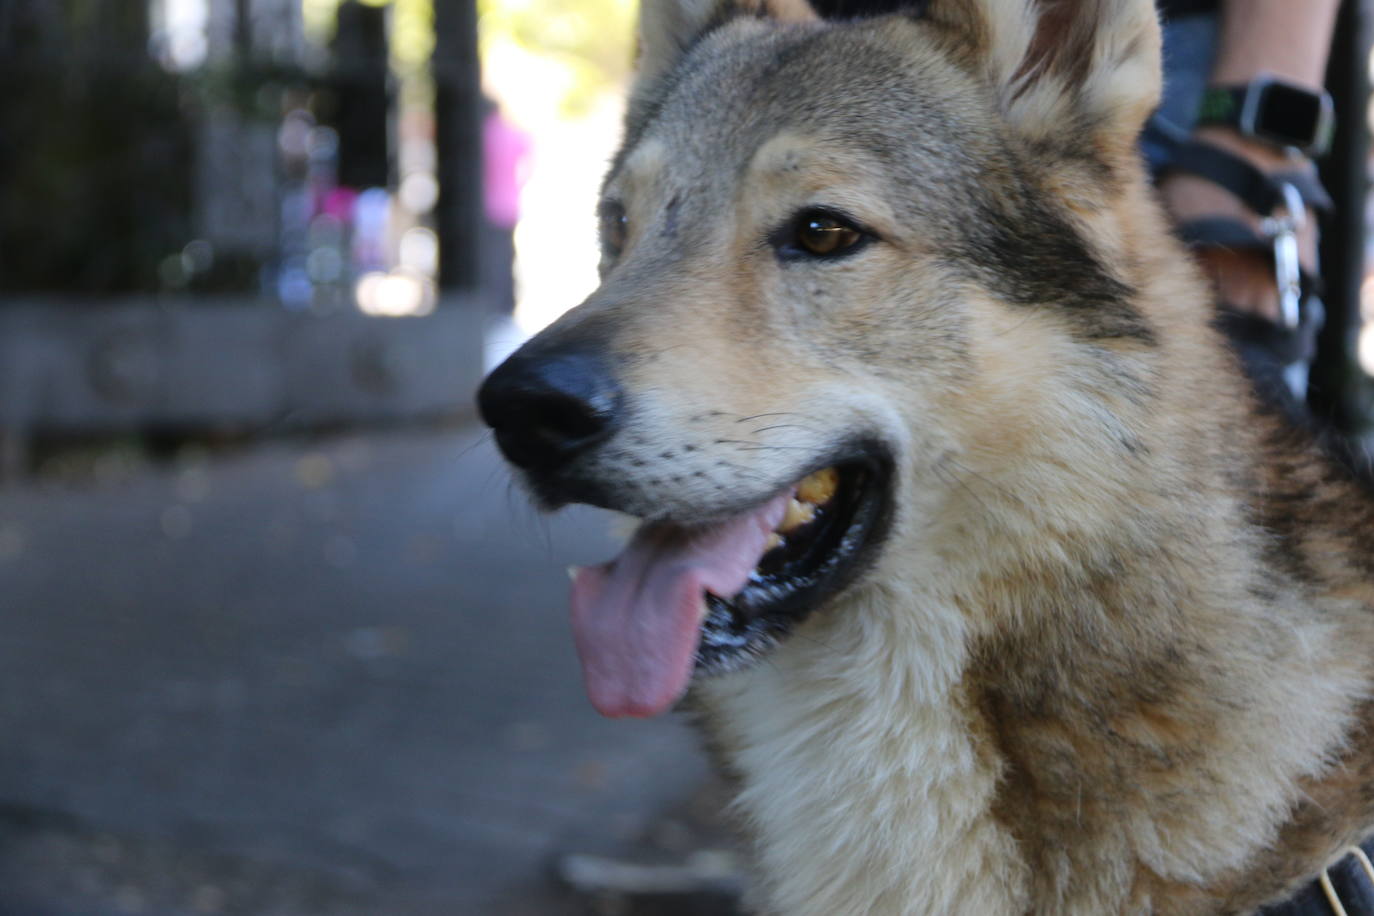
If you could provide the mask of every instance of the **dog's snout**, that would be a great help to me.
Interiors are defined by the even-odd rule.
[[[623,393],[602,358],[585,350],[533,351],[520,350],[489,375],[479,391],[478,404],[483,420],[492,428],[502,452],[514,464],[524,469],[552,470],[611,435],[618,423]]]

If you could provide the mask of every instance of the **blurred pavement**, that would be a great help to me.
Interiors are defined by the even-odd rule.
[[[84,484],[34,483],[0,492],[0,916],[245,914],[578,914],[548,876],[557,853],[622,849],[700,787],[707,770],[693,737],[679,721],[613,722],[598,718],[584,698],[566,621],[566,565],[604,559],[614,551],[605,516],[578,510],[542,520],[515,489],[482,432],[468,429],[253,447],[225,456],[192,455]]]

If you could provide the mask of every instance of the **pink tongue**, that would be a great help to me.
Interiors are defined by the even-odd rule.
[[[781,520],[791,493],[784,492],[759,509],[710,527],[687,529],[666,523],[641,526],[622,555],[603,565],[581,569],[574,579],[571,597],[573,631],[589,698],[598,712],[611,717],[656,715],[670,707],[684,692],[691,675],[706,592],[727,598],[741,591],[765,550],[768,535]]]

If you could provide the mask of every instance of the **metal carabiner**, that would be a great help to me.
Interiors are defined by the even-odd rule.
[[[1275,271],[1280,303],[1281,320],[1284,327],[1290,330],[1296,329],[1300,324],[1301,276],[1297,233],[1305,223],[1306,212],[1300,193],[1292,184],[1282,182],[1280,186],[1284,199],[1284,213],[1280,216],[1269,216],[1262,221],[1262,230],[1270,239],[1273,245]]]

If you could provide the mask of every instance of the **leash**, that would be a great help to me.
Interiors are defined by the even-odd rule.
[[[1221,217],[1196,220],[1182,225],[1178,231],[1190,245],[1209,245],[1229,248],[1266,250],[1272,258],[1280,294],[1282,323],[1289,331],[1298,327],[1300,303],[1303,299],[1320,293],[1318,279],[1302,271],[1298,258],[1297,233],[1304,227],[1307,204],[1322,212],[1328,212],[1334,204],[1312,170],[1304,170],[1268,175],[1239,157],[1206,143],[1191,141],[1179,146],[1169,168],[1198,175],[1229,191],[1263,218],[1259,234],[1238,220]]]
[[[1282,328],[1294,332],[1301,324],[1302,301],[1321,295],[1320,280],[1302,269],[1298,259],[1297,234],[1305,224],[1307,204],[1322,212],[1331,211],[1333,203],[1312,169],[1268,175],[1240,157],[1201,141],[1180,143],[1167,169],[1193,173],[1229,191],[1263,219],[1258,233],[1241,221],[1224,217],[1203,218],[1180,225],[1179,234],[1189,245],[1265,251],[1271,258],[1280,295]]]
[[[1298,254],[1298,234],[1305,224],[1307,205],[1325,213],[1334,206],[1312,167],[1269,175],[1236,155],[1201,141],[1187,140],[1176,144],[1173,157],[1164,170],[1194,173],[1231,193],[1261,218],[1259,232],[1243,221],[1229,217],[1199,218],[1176,227],[1180,238],[1190,246],[1260,252],[1272,265],[1280,301],[1280,320],[1276,322],[1221,306],[1218,323],[1230,335],[1260,387],[1285,389],[1264,392],[1270,399],[1298,405],[1305,399],[1307,368],[1315,354],[1317,334],[1324,321],[1321,279],[1302,268]]]
[[[1348,846],[1342,859],[1322,870],[1317,877],[1288,900],[1261,909],[1255,916],[1374,916],[1374,863],[1370,860],[1374,852],[1374,836],[1359,846]]]

